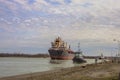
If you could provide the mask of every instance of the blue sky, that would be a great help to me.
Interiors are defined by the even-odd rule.
[[[105,55],[109,55],[113,54],[114,56],[117,51],[117,42],[112,41],[115,39],[120,40],[120,10],[119,0],[0,0],[0,48],[0,52],[12,52],[10,53],[16,52],[32,54],[39,53],[48,53],[48,51],[47,51],[50,47],[51,46],[50,42],[54,40],[57,36],[59,36],[69,44],[71,45],[71,47],[74,51],[77,50],[77,45],[80,41],[81,45],[81,48],[85,55],[100,55],[101,52],[105,54]]]

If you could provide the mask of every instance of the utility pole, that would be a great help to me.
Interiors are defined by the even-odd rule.
[[[120,57],[120,41],[117,41],[118,45],[118,57]]]

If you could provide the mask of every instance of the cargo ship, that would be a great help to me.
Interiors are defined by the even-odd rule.
[[[51,42],[51,47],[48,51],[50,55],[51,59],[64,60],[72,60],[74,56],[74,52],[70,49],[70,44],[68,48],[67,46],[67,43],[63,41],[62,40],[60,37],[58,37],[53,41],[55,42]]]

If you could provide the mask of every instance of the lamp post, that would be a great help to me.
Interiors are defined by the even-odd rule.
[[[115,39],[113,40],[116,41],[118,45],[118,54],[117,52],[116,57],[119,64],[120,60],[120,41]]]

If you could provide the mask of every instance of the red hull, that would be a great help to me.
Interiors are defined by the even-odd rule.
[[[50,56],[52,60],[53,59],[64,60],[71,60],[75,57],[72,55],[70,56],[58,56],[60,57],[56,56]]]

